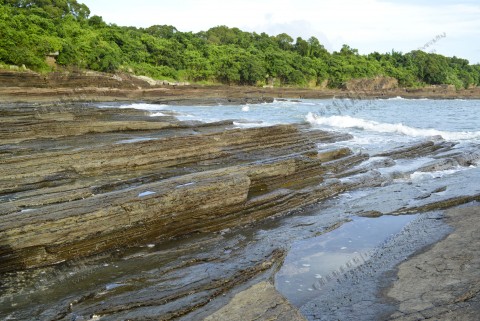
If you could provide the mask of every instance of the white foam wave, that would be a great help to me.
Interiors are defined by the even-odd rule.
[[[244,112],[246,112],[250,111],[250,107],[247,105],[245,106],[243,106],[241,110]]]
[[[379,98],[378,100],[396,101],[427,101],[432,99],[426,98],[406,98],[399,96],[395,96],[397,97],[383,98]]]
[[[435,129],[424,129],[407,126],[400,123],[392,124],[388,123],[384,123],[347,116],[335,116],[325,117],[319,116],[313,113],[309,112],[305,118],[307,122],[313,125],[334,127],[341,128],[355,128],[373,132],[388,133],[393,133],[400,134],[412,137],[422,137],[441,136],[446,140],[454,141],[465,140],[480,139],[480,131],[472,132],[455,132],[443,131]]]
[[[439,178],[457,173],[458,172],[466,169],[468,168],[464,168],[458,167],[458,168],[440,171],[428,172],[421,172],[415,171],[414,173],[410,174],[410,178],[413,182],[417,182],[430,179],[434,179]]]
[[[166,114],[159,112],[155,112],[157,113],[153,113],[148,116],[152,117],[156,117],[167,116]]]
[[[123,109],[128,108],[136,109],[154,111],[161,110],[166,109],[164,108],[168,106],[167,105],[159,104],[152,104],[138,103],[134,103],[136,104],[124,105],[119,107]]]
[[[302,104],[304,103],[299,100],[294,100],[282,99],[276,100],[278,99],[274,99],[273,103],[277,105],[283,105],[288,106]],[[268,102],[267,104],[269,104]]]

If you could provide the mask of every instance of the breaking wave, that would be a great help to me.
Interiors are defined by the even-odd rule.
[[[135,104],[123,105],[119,107],[119,108],[123,109],[128,108],[144,110],[152,111],[163,110],[167,105],[161,104],[157,104],[137,103],[133,103]]]
[[[480,139],[480,131],[472,132],[455,132],[443,131],[435,129],[424,129],[411,127],[398,123],[396,124],[384,123],[347,116],[337,116],[323,117],[310,112],[305,117],[306,121],[315,126],[326,126],[340,128],[354,128],[368,131],[384,133],[394,133],[414,137],[422,137],[441,136],[444,140],[454,141],[465,140]]]

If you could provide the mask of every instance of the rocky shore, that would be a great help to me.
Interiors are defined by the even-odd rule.
[[[480,311],[480,258],[478,246],[480,242],[480,233],[478,227],[478,221],[480,214],[480,206],[448,210],[445,215],[446,221],[454,230],[443,240],[398,266],[397,279],[386,292],[387,297],[394,300],[397,309],[389,316],[389,320],[399,320],[406,321],[424,319],[451,320],[473,320],[477,318]]]
[[[344,89],[329,89],[325,88],[313,89],[291,88],[287,87],[279,88],[274,87],[270,88],[227,86],[206,86],[184,83],[161,81],[155,81],[146,77],[140,77],[127,74],[108,74],[88,71],[62,72],[55,72],[45,75],[29,71],[20,72],[18,71],[0,70],[0,103],[23,102],[49,103],[56,102],[101,102],[124,101],[141,101],[164,104],[218,105],[272,102],[274,98],[305,99],[337,98],[366,99],[385,98],[401,96],[407,98],[462,99],[480,99],[480,88],[473,88],[462,90],[456,90],[450,86],[433,86],[415,89],[411,88],[400,88],[396,86],[383,86],[382,81],[360,80],[353,80],[351,85],[347,84]]]
[[[350,186],[336,182],[320,184],[324,179],[322,173],[341,170],[366,158],[342,149],[317,153],[316,144],[350,138],[346,135],[308,130],[299,126],[280,126],[246,129],[234,129],[232,124],[214,124],[198,126],[173,120],[169,117],[156,117],[154,122],[145,112],[109,110],[95,111],[90,108],[65,108],[60,111],[53,107],[47,113],[37,116],[38,109],[23,106],[16,109],[8,108],[2,111],[2,132],[3,155],[0,167],[3,174],[0,182],[2,198],[1,210],[0,272],[48,265],[156,239],[163,240],[197,232],[217,231],[234,226],[244,225],[274,215],[280,215],[338,193]],[[131,132],[156,135],[155,139],[131,143],[122,134]]]
[[[389,270],[386,276],[374,275],[375,280],[361,281],[354,284],[344,284],[349,280],[343,280],[342,289],[334,287],[324,289],[325,294],[302,307],[303,315],[276,292],[269,282],[261,282],[236,295],[227,305],[205,319],[209,321],[220,320],[308,320],[331,320],[387,320],[408,321],[429,319],[442,320],[475,320],[480,310],[480,301],[478,245],[480,241],[478,229],[478,218],[480,214],[479,205],[452,209],[435,218],[444,220],[453,230],[444,225],[428,226],[423,222],[418,225],[435,233],[440,240],[433,245],[426,247],[398,265],[398,268]],[[370,267],[351,273],[359,278],[361,274],[376,274],[376,268],[381,270],[379,256],[385,256],[384,260],[392,255],[386,247],[393,246],[404,253],[408,243],[422,242],[417,236],[403,234],[386,244],[385,248],[373,256],[369,263]],[[382,284],[383,288],[380,292],[383,296],[370,291],[376,282]],[[419,227],[411,226],[408,232],[412,233]]]
[[[0,317],[12,320],[201,320],[235,319],[241,306],[250,306],[249,319],[295,320],[316,319],[319,310],[312,310],[313,304],[301,308],[304,317],[273,288],[273,279],[294,240],[325,234],[351,220],[351,215],[375,216],[433,212],[480,200],[478,186],[467,191],[443,185],[415,186],[396,181],[403,173],[381,171],[405,159],[422,156],[432,158],[430,163],[416,169],[427,173],[446,168],[470,166],[480,160],[480,151],[473,149],[456,149],[454,144],[437,137],[373,155],[337,146],[338,142],[351,139],[350,135],[313,129],[306,124],[283,125],[238,129],[233,120],[210,123],[178,120],[173,112],[164,111],[163,116],[151,117],[150,112],[131,109],[102,108],[75,100],[145,100],[171,104],[200,101],[204,103],[261,101],[290,96],[315,99],[317,92],[282,89],[221,88],[205,90],[186,86],[172,88],[138,89],[38,88],[34,90],[3,87],[0,111],[0,267],[1,278]],[[402,303],[411,300],[400,295],[404,268],[400,266],[400,283],[395,283],[388,296]],[[356,199],[345,199],[341,195],[367,188],[371,193]],[[469,217],[469,226],[476,226],[474,212],[459,211],[461,217]],[[391,318],[402,317],[414,308],[401,306]],[[429,244],[423,240],[403,254],[409,255]],[[454,297],[477,298],[474,287]],[[31,103],[11,103],[22,99]],[[400,262],[391,259],[392,268]],[[98,96],[103,89],[107,95]]]

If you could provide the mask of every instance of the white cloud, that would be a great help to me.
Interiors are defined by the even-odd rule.
[[[447,37],[441,40],[443,46],[438,46],[439,53],[464,57],[474,62],[479,62],[478,51],[480,47],[479,37],[480,23],[480,6],[471,0],[456,1],[448,0],[427,1],[391,0],[338,0],[334,1],[318,0],[214,0],[208,1],[178,0],[161,1],[147,0],[126,1],[89,0],[84,1],[91,9],[93,14],[102,15],[105,21],[122,25],[131,25],[145,27],[156,24],[166,24],[175,26],[179,30],[196,32],[220,25],[225,25],[249,31],[264,32],[271,34],[287,33],[294,37],[301,36],[305,38],[315,35],[329,50],[338,50],[342,44],[346,43],[364,53],[375,51],[384,52],[394,49],[406,52],[422,46],[439,34],[446,33]]]

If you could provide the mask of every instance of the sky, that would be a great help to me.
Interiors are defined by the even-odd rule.
[[[425,51],[468,59],[472,63],[480,63],[480,0],[310,0],[146,0],[76,0],[90,7],[91,15],[103,16],[104,21],[122,26],[148,27],[152,25],[171,25],[184,32],[197,32],[221,25],[238,28],[245,31],[276,35],[285,32],[294,38],[299,37],[307,39],[314,35],[330,51],[337,51],[345,44],[357,49],[362,54],[367,54],[375,51],[383,53],[393,50],[405,53],[421,48]]]

